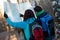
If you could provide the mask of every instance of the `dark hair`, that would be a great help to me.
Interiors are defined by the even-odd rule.
[[[34,14],[32,10],[28,9],[27,11],[26,9],[23,19],[24,17],[24,21],[25,21],[30,18],[33,17],[35,18]]]
[[[43,9],[39,6],[36,6],[34,9],[35,12],[39,12]]]

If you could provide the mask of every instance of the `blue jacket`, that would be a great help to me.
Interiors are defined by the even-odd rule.
[[[35,18],[31,17],[33,18],[30,18],[23,22],[12,22],[8,17],[6,20],[9,25],[15,28],[20,28],[24,30],[25,35],[27,39],[28,40],[29,40],[30,36],[29,25],[30,23],[34,22]]]
[[[41,21],[42,25],[43,31],[47,31],[50,37],[50,30],[48,26],[48,21],[51,20],[52,20],[52,16],[45,12],[40,13],[42,12],[40,12],[36,13],[40,15],[37,15],[37,19]]]
[[[51,20],[52,20],[52,16],[51,16],[48,14],[46,15],[45,16],[40,18],[40,19],[42,22],[42,27],[44,31],[48,31],[48,32],[50,36],[50,30],[48,26],[48,21]]]

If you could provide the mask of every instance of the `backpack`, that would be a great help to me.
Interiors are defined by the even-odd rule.
[[[55,34],[54,28],[54,24],[52,16],[45,12],[46,13],[44,13],[40,16],[37,18],[39,20],[41,20],[39,21],[43,24],[41,24],[43,29],[44,37],[48,37],[56,35]]]
[[[34,22],[30,24],[30,34],[31,32],[30,40],[43,40],[43,32],[42,28],[39,23],[35,20]]]

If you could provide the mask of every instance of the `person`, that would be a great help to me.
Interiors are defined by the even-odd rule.
[[[35,19],[34,16],[35,18],[34,14],[32,10],[28,9],[29,10],[26,10],[24,15],[23,18],[24,16],[24,21],[22,22],[12,22],[9,18],[5,12],[4,15],[5,19],[6,18],[7,23],[11,26],[15,28],[19,28],[23,29],[26,37],[26,40],[29,40],[30,36],[29,25],[30,23],[34,22]],[[26,14],[28,15],[25,15]]]
[[[41,25],[43,29],[44,36],[45,38],[43,39],[48,40],[53,40],[55,37],[54,25],[53,18],[50,14],[43,10],[40,6],[36,6],[34,9],[36,13],[37,18],[40,22]]]

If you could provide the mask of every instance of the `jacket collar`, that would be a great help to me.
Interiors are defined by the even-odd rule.
[[[35,18],[33,17],[28,19],[25,21],[29,24],[35,21]]]
[[[44,13],[46,11],[43,10],[41,11],[36,13],[36,16],[38,16]]]

